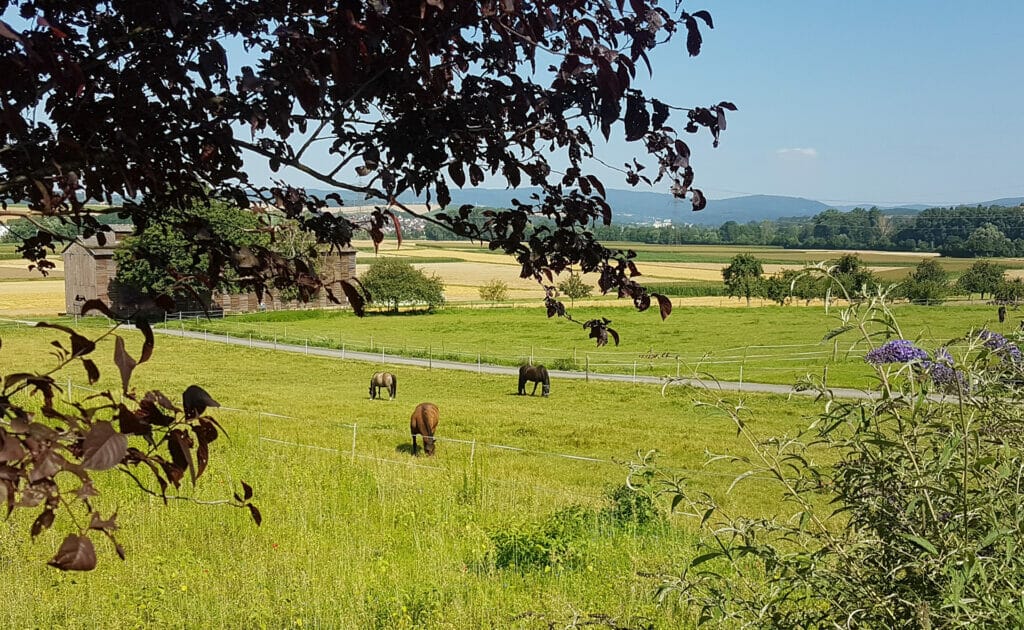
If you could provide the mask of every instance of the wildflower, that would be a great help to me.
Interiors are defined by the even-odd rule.
[[[1008,359],[1013,362],[1020,362],[1022,358],[1021,350],[1013,343],[1008,340],[1001,334],[986,330],[982,330],[977,337],[982,340],[985,347],[990,349],[993,353],[998,355],[1004,360]]]
[[[941,388],[950,389],[956,389],[957,384],[963,387],[966,383],[964,373],[953,366],[954,362],[950,353],[945,348],[941,348],[936,351],[934,360],[927,360],[922,362],[922,367],[934,383]]]
[[[901,339],[897,339],[888,342],[877,348],[868,352],[865,356],[866,361],[874,365],[879,365],[889,363],[906,363],[915,360],[924,360],[928,359],[928,352],[915,346],[909,340]]]

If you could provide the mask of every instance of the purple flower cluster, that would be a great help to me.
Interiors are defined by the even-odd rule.
[[[958,383],[962,386],[966,385],[966,380],[963,372],[953,367],[954,362],[952,356],[945,348],[941,348],[936,351],[934,361],[926,361],[922,362],[922,366],[934,383],[940,387],[945,388],[954,389]]]
[[[1005,360],[1008,359],[1013,362],[1020,362],[1022,358],[1022,354],[1020,350],[1014,343],[1009,341],[1001,334],[986,330],[982,330],[977,336],[983,341],[984,346],[988,348]]]
[[[868,352],[865,356],[865,361],[874,365],[878,365],[890,363],[906,363],[915,360],[924,360],[928,359],[928,352],[915,346],[909,340],[901,339],[897,339],[888,342],[879,347]]]

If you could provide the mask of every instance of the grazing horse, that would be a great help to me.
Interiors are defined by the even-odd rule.
[[[389,399],[394,399],[397,391],[397,380],[394,374],[387,372],[377,372],[372,375],[369,387],[369,393],[371,400],[380,397],[379,390],[382,388],[387,388],[389,395]]]
[[[998,314],[998,319],[1000,323],[1004,323],[1006,318],[1007,310],[1005,305],[1000,305],[997,312]]]
[[[519,372],[518,391],[518,395],[525,395],[525,390],[527,381],[532,381],[535,383],[531,395],[535,395],[538,384],[542,384],[542,396],[547,397],[550,391],[550,382],[548,372],[543,365],[532,366],[528,365],[520,366]]]
[[[412,452],[415,456],[417,452],[417,434],[421,435],[423,440],[423,448],[427,455],[434,455],[435,445],[434,433],[438,423],[439,417],[438,407],[434,403],[425,402],[417,405],[410,418],[410,428],[412,439]]]

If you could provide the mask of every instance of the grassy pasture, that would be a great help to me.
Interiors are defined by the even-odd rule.
[[[624,480],[620,465],[551,456],[560,453],[610,460],[631,458],[636,449],[659,448],[663,465],[688,472],[695,485],[721,496],[728,507],[759,515],[777,508],[754,481],[726,495],[726,469],[703,470],[704,451],[746,453],[730,421],[715,411],[692,405],[695,399],[714,401],[714,394],[673,388],[664,399],[656,387],[556,381],[549,399],[516,396],[513,378],[398,367],[398,401],[368,401],[366,386],[375,365],[205,344],[158,337],[154,360],[137,368],[134,385],[138,390],[159,386],[173,397],[191,383],[201,383],[227,408],[214,412],[231,436],[214,443],[213,462],[194,496],[207,501],[225,497],[241,478],[253,484],[265,524],[257,529],[241,511],[180,501],[163,508],[156,499],[142,498],[116,474],[102,476],[103,495],[96,506],[105,514],[117,510],[129,559],[122,564],[104,541],[97,541],[102,565],[89,574],[62,574],[44,565],[70,525],[60,520],[33,543],[25,539],[34,514],[17,514],[7,522],[8,535],[0,538],[0,576],[9,605],[0,609],[0,623],[9,628],[180,627],[547,628],[547,620],[569,620],[577,613],[607,613],[625,623],[643,617],[664,628],[689,624],[676,611],[652,605],[652,580],[637,575],[676,571],[693,550],[693,533],[687,521],[677,520],[636,533],[597,525],[587,532],[585,559],[578,567],[523,571],[493,569],[488,563],[492,532],[514,528],[572,504],[600,507],[604,490]],[[763,436],[795,431],[818,410],[810,401],[750,396],[751,424]],[[1,330],[0,372],[19,371],[46,359],[46,342],[62,335],[52,330],[6,327]],[[413,458],[408,454],[408,413],[420,400],[433,400],[441,409],[440,437],[476,440],[476,445],[440,441],[435,459]],[[95,352],[104,375],[97,387],[118,388],[109,340]],[[138,356],[139,334],[126,332],[130,352]],[[523,453],[488,447],[488,443],[519,446],[534,452]],[[84,385],[84,373],[74,367],[62,375]],[[267,439],[322,447],[318,450],[281,444]],[[356,458],[351,458],[352,423],[356,428]],[[258,416],[260,410],[295,418]]]
[[[607,315],[621,337],[621,345],[596,348],[577,325],[562,319],[548,319],[542,308],[450,309],[427,315],[372,315],[361,319],[347,312],[314,312],[262,313],[212,320],[173,322],[166,324],[239,337],[358,350],[466,361],[515,365],[530,360],[556,368],[632,374],[662,376],[705,374],[724,380],[791,384],[808,373],[821,376],[827,366],[827,382],[833,386],[866,387],[873,383],[873,374],[862,358],[865,348],[852,333],[824,344],[820,343],[825,334],[840,324],[820,308],[766,306],[745,308],[676,307],[669,318],[662,322],[655,312],[639,313],[630,308],[573,308],[572,315],[581,321]],[[921,338],[924,347],[935,348],[973,328],[986,327],[1004,333],[1015,330],[1023,314],[1012,310],[1005,324],[998,324],[995,307],[966,305],[925,307],[905,304],[894,307],[907,339]]]

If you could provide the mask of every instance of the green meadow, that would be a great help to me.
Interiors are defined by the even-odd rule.
[[[661,321],[655,308],[642,314],[629,307],[606,306],[569,309],[576,321],[606,316],[620,336],[620,344],[597,348],[581,326],[565,319],[549,318],[541,308],[445,309],[433,314],[372,314],[361,319],[348,312],[322,311],[270,312],[210,320],[203,318],[165,324],[172,327],[203,331],[212,339],[225,335],[293,344],[515,366],[531,360],[558,369],[668,377],[704,376],[731,381],[759,382],[790,385],[806,375],[825,376],[827,383],[839,387],[870,387],[875,380],[872,372],[862,359],[867,347],[855,332],[823,342],[826,334],[840,325],[837,307],[827,314],[822,307],[778,306],[723,308],[676,306],[668,319]],[[924,348],[939,348],[973,328],[986,327],[1004,333],[1015,331],[1022,315],[1012,309],[1006,322],[999,325],[995,306],[978,305],[919,306],[904,304],[893,307],[906,338],[919,339]]]
[[[208,502],[227,498],[243,479],[252,485],[265,521],[257,528],[242,509],[144,497],[123,474],[99,473],[101,493],[94,505],[104,514],[117,512],[127,559],[122,563],[106,540],[96,540],[101,565],[90,573],[61,573],[45,565],[72,525],[65,515],[33,542],[27,535],[36,511],[15,510],[0,541],[0,575],[8,604],[0,608],[0,623],[9,628],[185,627],[348,628],[546,628],[605,614],[621,625],[687,626],[692,620],[671,605],[655,606],[653,595],[659,575],[678,573],[694,550],[695,523],[682,516],[664,517],[644,525],[608,521],[609,493],[624,482],[627,463],[641,451],[657,448],[661,467],[718,496],[729,509],[754,515],[774,513],[780,506],[756,478],[727,491],[737,468],[704,467],[706,452],[750,453],[725,414],[696,402],[716,403],[714,392],[643,385],[555,380],[550,398],[516,396],[514,378],[393,366],[399,380],[397,401],[368,400],[368,380],[378,365],[159,337],[153,359],[137,368],[132,384],[138,392],[158,386],[174,399],[192,382],[205,387],[223,406],[211,412],[229,433],[213,444],[210,468],[195,490],[184,484],[180,494]],[[810,400],[749,396],[726,401],[742,406],[753,430],[763,436],[795,432],[814,417],[820,406]],[[64,335],[54,330],[6,326],[0,332],[0,373],[52,366],[46,343]],[[408,417],[416,403],[429,400],[441,407],[436,457],[414,457],[409,453]],[[473,311],[418,318],[367,318],[412,333],[426,325],[470,331],[484,339],[499,326]],[[554,537],[565,544],[549,558],[533,564],[502,566],[509,543],[536,557],[537,529],[564,522],[575,523]],[[91,389],[120,389],[109,337],[94,353],[103,375]],[[57,378],[77,401],[90,395],[81,366],[69,366]],[[322,323],[347,332],[356,319],[324,317]],[[141,334],[123,330],[131,354],[138,356]],[[564,323],[538,320],[539,326],[566,336]]]

